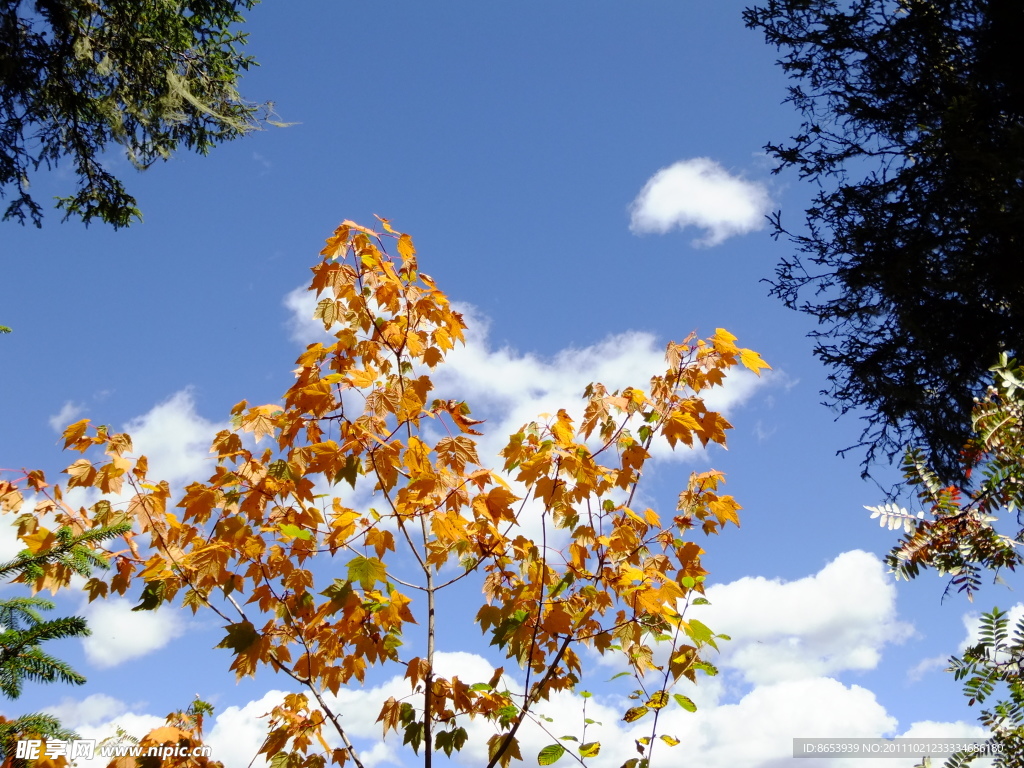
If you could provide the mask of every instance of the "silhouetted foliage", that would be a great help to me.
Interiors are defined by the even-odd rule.
[[[41,224],[42,206],[29,194],[30,176],[42,166],[50,169],[66,158],[73,165],[78,184],[75,194],[57,199],[59,208],[88,222],[97,218],[118,228],[141,216],[134,199],[103,162],[103,152],[119,146],[139,170],[168,157],[181,146],[204,154],[217,144],[240,136],[258,127],[260,106],[243,101],[235,88],[240,74],[255,62],[239,52],[246,36],[232,29],[242,19],[239,10],[251,8],[258,0],[189,0],[177,4],[156,0],[0,0],[0,195],[12,197],[3,217]]]
[[[972,396],[979,393],[999,353],[1019,354],[1024,331],[1024,80],[1019,77],[1024,5],[1016,0],[853,0],[773,0],[745,11],[746,25],[762,30],[783,55],[779,62],[794,82],[787,98],[803,115],[802,132],[785,143],[767,145],[780,170],[793,168],[820,190],[806,213],[806,229],[792,230],[775,214],[775,235],[790,238],[797,252],[778,265],[772,291],[790,306],[818,318],[816,353],[832,370],[826,396],[843,411],[867,409],[861,447],[866,448],[865,471],[880,454],[895,457],[908,439],[926,446],[938,474],[955,480],[958,454],[970,433]]]

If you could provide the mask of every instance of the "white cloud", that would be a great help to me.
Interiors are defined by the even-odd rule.
[[[846,670],[870,670],[878,664],[883,646],[906,639],[913,629],[896,618],[895,587],[877,556],[857,550],[840,554],[815,575],[789,582],[753,576],[708,588],[707,624],[715,631],[730,635],[734,640],[724,644],[721,665],[735,669],[750,683],[763,684],[832,674]]]
[[[304,345],[331,338],[324,330],[323,322],[313,316],[318,300],[313,291],[308,290],[306,286],[299,286],[284,296],[283,303],[290,313],[287,323],[290,338],[295,342]]]
[[[917,682],[924,678],[927,674],[935,670],[941,670],[948,666],[948,655],[937,655],[937,656],[925,658],[908,670],[907,675],[908,680],[912,682]]]
[[[168,607],[154,611],[132,611],[132,602],[122,598],[112,598],[88,604],[85,613],[92,634],[82,640],[84,651],[89,661],[96,666],[103,668],[112,667],[162,648],[184,631],[184,625],[175,609]]]
[[[17,526],[15,516],[4,515],[0,517],[0,562],[7,562],[16,558],[19,553],[25,549],[25,545],[17,536]],[[32,504],[26,504],[22,509],[32,509]]]
[[[194,398],[190,388],[175,393],[171,397],[155,406],[145,414],[129,421],[123,428],[132,438],[135,453],[147,456],[149,463],[149,476],[155,480],[166,480],[174,486],[205,478],[212,474],[214,461],[209,452],[211,442],[216,433],[229,425],[208,421],[196,412]]]
[[[80,701],[65,697],[60,704],[47,708],[43,711],[55,716],[69,728],[76,729],[83,727],[94,726],[113,719],[128,711],[127,705],[123,702],[108,695],[100,693],[91,695]]]
[[[84,409],[81,405],[77,404],[72,401],[66,401],[57,413],[49,417],[48,423],[53,430],[60,433],[82,413]]]
[[[676,709],[666,711],[664,730],[692,747],[688,752],[698,758],[693,762],[708,768],[724,768],[740,765],[752,768],[790,762],[793,738],[877,737],[895,728],[898,723],[876,699],[874,693],[860,686],[846,686],[832,678],[816,677],[799,680],[790,680],[757,687],[737,702],[700,710],[691,715]]]
[[[151,730],[165,725],[165,718],[154,715],[129,712],[129,707],[120,701],[111,697],[92,695],[78,703],[65,699],[60,705],[45,710],[59,717],[63,726],[75,732],[80,739],[92,739],[98,743],[109,739],[113,744],[126,743],[117,737],[119,730],[139,739]],[[110,757],[101,757],[97,751],[92,759],[78,757],[74,764],[80,768],[103,768],[110,763]],[[88,709],[93,703],[99,707],[95,715]]]
[[[680,161],[655,173],[632,203],[630,227],[634,233],[666,233],[675,228],[684,229],[691,226],[704,230],[704,235],[692,243],[698,247],[708,247],[720,244],[727,238],[760,229],[764,226],[764,218],[772,204],[765,185],[729,174],[721,165],[704,156]]]
[[[278,690],[271,690],[258,700],[251,701],[241,707],[231,705],[215,716],[214,726],[204,738],[204,743],[210,746],[212,758],[223,763],[228,768],[244,768],[251,763],[255,765],[264,765],[266,761],[254,759],[267,736],[267,714],[284,700],[286,692]]]
[[[392,764],[402,766],[403,762],[398,752],[392,743],[378,742],[370,748],[359,753],[361,761],[366,768],[374,768],[379,765]]]
[[[958,646],[957,653],[962,654],[970,647],[976,645],[980,642],[981,622],[981,614],[976,612],[964,613],[962,620],[967,634]],[[1024,603],[1016,603],[1006,611],[1007,627],[1008,632],[1011,638],[1015,629],[1024,617]]]

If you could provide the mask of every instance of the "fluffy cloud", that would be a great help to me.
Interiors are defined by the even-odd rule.
[[[948,666],[948,655],[941,654],[936,656],[925,658],[919,662],[907,671],[907,679],[911,682],[917,682],[921,680],[929,673],[936,670],[942,670]]]
[[[707,623],[715,630],[735,638],[723,647],[722,665],[736,669],[749,683],[764,684],[833,674],[846,670],[864,670],[876,667],[885,644],[904,641],[913,631],[910,626],[897,620],[895,587],[877,556],[861,551],[844,552],[814,575],[790,582],[749,576],[730,583],[708,588]]]
[[[251,701],[243,706],[229,706],[216,715],[213,727],[204,738],[204,743],[210,746],[213,759],[221,762],[228,768],[245,768],[250,765],[266,765],[264,760],[254,760],[267,735],[267,720],[265,715],[284,700],[286,692],[278,690],[271,690],[258,700]]]
[[[46,708],[44,712],[55,716],[66,726],[72,729],[76,729],[100,725],[113,719],[127,712],[128,708],[125,703],[108,695],[100,693],[91,695],[80,701],[65,697],[59,705]]]
[[[81,641],[89,662],[101,668],[112,667],[162,648],[184,631],[183,622],[174,608],[167,607],[154,611],[133,612],[131,602],[122,598],[112,598],[91,603],[84,609],[92,634]]]
[[[731,236],[744,234],[764,227],[764,216],[769,212],[771,200],[765,186],[728,173],[721,165],[706,157],[699,157],[680,161],[655,173],[632,203],[630,228],[635,233],[666,233],[675,228],[684,229],[691,226],[704,230],[704,236],[694,241],[696,247],[716,246]]]
[[[963,615],[962,619],[966,633],[965,637],[958,647],[957,651],[960,655],[969,647],[976,645],[980,642],[981,622],[981,614],[976,612],[970,612]],[[1016,603],[1006,611],[1009,631],[1012,638],[1014,630],[1024,618],[1024,603]]]
[[[142,704],[129,705],[122,701],[103,694],[93,694],[80,701],[64,698],[60,704],[43,711],[58,717],[64,727],[76,733],[80,739],[90,739],[100,742],[111,738],[114,743],[124,743],[115,737],[120,730],[138,738],[152,730],[165,724],[165,718],[149,714],[141,714],[131,711],[145,708]],[[92,759],[77,758],[75,764],[81,768],[102,768],[110,762],[110,758],[102,758],[97,752]]]
[[[50,417],[47,422],[54,431],[61,432],[81,414],[84,410],[82,406],[71,401],[66,401],[58,412]]]
[[[227,424],[208,421],[196,412],[194,398],[190,388],[176,393],[143,415],[132,420],[123,427],[132,437],[135,453],[146,455],[149,461],[150,477],[166,481],[175,486],[208,476],[212,472],[213,462],[209,450],[212,439],[219,430],[227,428]]]
[[[25,545],[17,538],[17,526],[15,522],[16,517],[9,515],[4,515],[0,520],[0,562],[7,562],[14,559],[21,551],[25,549]],[[30,509],[33,507],[31,503],[24,508]]]
[[[313,314],[317,301],[314,292],[307,290],[307,286],[299,286],[284,296],[283,303],[290,313],[287,323],[290,338],[297,343],[304,345],[329,338],[325,332],[322,321],[314,318]]]

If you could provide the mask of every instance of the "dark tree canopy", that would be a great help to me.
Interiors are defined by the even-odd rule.
[[[140,216],[135,200],[102,162],[103,151],[119,146],[140,170],[168,157],[181,146],[205,154],[215,145],[257,128],[260,107],[242,100],[236,88],[238,77],[255,62],[240,52],[246,36],[232,29],[242,18],[239,10],[251,8],[258,0],[0,0],[0,195],[10,198],[3,217],[41,225],[42,207],[29,193],[30,176],[42,167],[51,168],[64,159],[73,166],[77,181],[75,193],[57,200],[66,217],[79,216],[87,223],[95,218],[121,228]]]
[[[772,293],[818,320],[816,355],[832,369],[827,397],[843,411],[864,408],[866,425],[860,446],[867,449],[866,467],[879,456],[901,453],[906,440],[924,444],[940,474],[957,477],[958,453],[970,434],[972,398],[982,389],[1001,351],[1020,357],[1024,328],[1024,3],[1018,0],[773,0],[744,12],[747,26],[761,30],[783,55],[779,62],[793,80],[788,99],[804,116],[800,135],[768,148],[783,169],[794,168],[820,190],[806,214],[806,228],[793,232],[775,216],[776,236],[785,235],[796,245],[796,254],[778,265]]]

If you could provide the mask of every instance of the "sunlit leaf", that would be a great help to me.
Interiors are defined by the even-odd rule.
[[[559,760],[564,754],[566,750],[561,744],[555,743],[542,748],[538,754],[537,759],[538,765],[544,766],[553,764]]]

